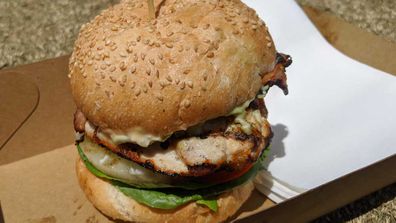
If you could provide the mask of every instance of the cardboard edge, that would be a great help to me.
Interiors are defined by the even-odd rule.
[[[386,186],[396,182],[396,155],[393,155],[368,166],[357,170],[327,183],[310,190],[300,195],[271,207],[264,211],[255,215],[250,216],[238,222],[241,223],[256,222],[259,218],[263,222],[290,222],[289,216],[293,216],[293,222],[307,222],[323,215],[341,206],[345,205]],[[331,194],[333,196],[327,196]]]
[[[322,35],[333,47],[343,54],[353,59],[370,66],[393,75],[396,75],[396,63],[394,63],[394,58],[396,58],[396,43],[362,29],[345,21],[331,13],[326,11],[322,11],[309,6],[301,6],[304,12]]]

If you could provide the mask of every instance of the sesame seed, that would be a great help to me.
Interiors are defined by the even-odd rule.
[[[201,89],[204,91],[206,91],[208,89],[204,86],[203,85]]]
[[[133,47],[132,46],[128,46],[126,50],[128,53],[132,53],[133,51]]]
[[[136,46],[136,42],[134,41],[133,41],[129,43],[133,46]]]
[[[136,39],[137,42],[140,42],[141,38],[141,36],[138,36]]]
[[[121,61],[119,66],[120,70],[124,71],[126,68],[126,64],[123,60],[122,63]]]
[[[133,65],[130,70],[131,75],[132,74],[135,73],[136,69],[135,65],[134,67]]]
[[[270,41],[268,44],[267,42],[267,47],[270,48],[271,48],[272,44]]]
[[[185,81],[181,82],[180,87],[181,91],[182,90],[185,88],[185,82],[183,82]]]
[[[187,81],[187,86],[191,88],[192,90],[193,86],[193,82],[191,81]]]
[[[213,45],[216,50],[218,50],[219,46],[219,43],[218,42],[214,42]]]
[[[182,52],[184,49],[184,48],[181,44],[178,48],[178,52]]]
[[[146,69],[146,74],[149,75],[151,74],[151,69],[149,68]]]
[[[131,87],[129,88],[134,89],[135,85],[136,85],[135,82],[132,82]]]
[[[183,104],[184,107],[186,108],[190,107],[191,103],[191,101],[187,99],[186,99]]]
[[[173,48],[173,44],[169,43],[165,43],[166,47],[171,48]]]
[[[180,80],[179,79],[175,79],[175,83],[178,84],[179,84]]]
[[[209,52],[207,55],[208,58],[213,58],[214,57],[214,53],[213,52]]]
[[[245,18],[244,17],[242,21],[244,22],[242,23],[248,23],[249,21],[247,17],[246,17]]]
[[[267,41],[271,41],[271,38],[268,36],[265,37]]]
[[[115,77],[110,75],[109,77],[111,81],[116,82],[116,78]]]
[[[138,61],[138,57],[136,53],[134,55],[133,61],[136,62]]]
[[[87,78],[87,74],[83,72],[82,74],[83,78]]]
[[[125,83],[127,80],[127,76],[125,75],[124,74],[121,78],[121,82]]]
[[[253,25],[250,27],[254,30],[256,30],[258,28],[257,25]]]
[[[100,67],[103,71],[104,70],[106,69],[106,65],[105,64],[101,64]]]
[[[160,53],[159,52],[158,57],[161,61],[163,59],[163,55]]]
[[[167,75],[166,78],[169,82],[172,82],[172,80],[171,76]]]
[[[105,79],[105,75],[102,71],[100,74],[100,75],[102,79]]]
[[[111,42],[110,40],[106,40],[105,42],[105,46],[109,46]]]
[[[87,64],[90,65],[94,64],[93,63],[92,59],[91,61],[90,59]]]
[[[159,78],[159,70],[156,70],[156,77]]]
[[[239,31],[238,30],[234,30],[233,33],[234,34],[239,34]]]
[[[172,36],[174,33],[171,31],[170,30],[167,34],[168,37]]]
[[[109,66],[112,64],[110,61],[105,61],[105,63],[108,67]]]
[[[171,64],[175,64],[176,61],[172,58],[170,58],[169,61]]]
[[[204,82],[205,81],[206,81],[208,77],[206,73],[203,75]]]
[[[153,83],[152,83],[151,79],[149,82],[148,80],[148,84],[151,89]]]
[[[204,30],[207,30],[210,26],[210,24],[205,24],[203,27]]]
[[[110,28],[112,29],[110,30],[114,31],[118,31],[118,28],[115,26],[114,26]]]
[[[141,53],[141,59],[144,60],[145,60],[146,54],[145,53]]]
[[[166,84],[163,80],[160,80],[159,83],[162,89],[163,88],[167,85]]]
[[[146,41],[145,39],[143,43],[146,45],[150,44],[149,43],[149,40],[147,38]]]
[[[127,55],[125,53],[121,52],[119,53],[120,57],[121,57],[125,58]]]
[[[183,74],[187,74],[191,71],[188,69],[186,70],[185,71],[184,69]]]
[[[155,64],[155,60],[152,58],[150,58],[149,61],[153,66]]]
[[[97,49],[98,50],[103,50],[103,47],[102,46],[98,46]]]
[[[135,92],[135,96],[139,96],[141,94],[141,90],[140,89],[136,89]]]
[[[148,92],[148,88],[145,86],[143,86],[143,92],[146,93]]]

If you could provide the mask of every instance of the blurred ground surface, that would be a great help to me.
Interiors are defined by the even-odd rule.
[[[9,0],[0,0],[0,69],[38,61],[71,53],[74,41],[81,25],[91,19],[103,9],[119,0]],[[396,42],[396,0],[298,0],[300,4],[309,5],[316,8],[329,11],[349,22],[385,38]],[[341,222],[345,221],[356,222],[381,222],[396,223],[396,183],[346,206],[316,220],[314,222]]]

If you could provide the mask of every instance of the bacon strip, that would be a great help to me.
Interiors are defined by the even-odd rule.
[[[276,64],[273,70],[273,71],[263,75],[262,80],[262,84],[265,85],[271,86],[276,85],[282,89],[285,95],[288,95],[287,79],[285,72],[285,68],[289,66],[292,62],[292,58],[288,55],[277,53]]]

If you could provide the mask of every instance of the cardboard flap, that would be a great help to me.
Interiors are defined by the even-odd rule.
[[[33,112],[36,108],[39,102],[39,92],[38,88],[32,80],[18,73],[12,72],[8,72],[0,75],[0,122],[0,149],[4,147],[4,146],[8,141],[14,134],[28,119]]]
[[[366,31],[352,24],[348,23],[329,12],[323,11],[307,6],[303,7],[303,8],[308,17],[315,25],[329,43],[346,55],[354,59],[378,69],[391,74],[396,75],[396,65],[395,61],[396,53],[396,43],[385,39],[372,33]]]
[[[4,88],[0,90],[1,94],[0,99],[0,130],[6,124],[13,127],[7,127],[7,132],[0,131],[0,141],[8,140],[6,144],[1,147],[0,154],[0,165],[8,163],[32,156],[64,146],[74,142],[73,115],[75,108],[70,90],[69,81],[67,77],[67,67],[68,57],[58,58],[18,67],[8,70],[0,71],[0,80]],[[27,115],[30,115],[24,124],[19,124],[25,120]],[[13,135],[12,132],[17,128],[17,130]],[[6,104],[13,104],[13,107]],[[31,109],[36,106],[34,111]],[[33,98],[36,93],[36,99]],[[7,105],[4,109],[3,105]]]

